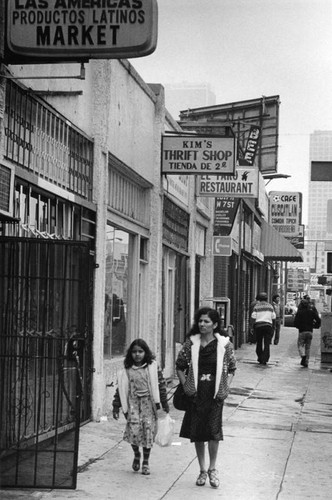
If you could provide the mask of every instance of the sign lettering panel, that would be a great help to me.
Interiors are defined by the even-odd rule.
[[[7,43],[9,50],[16,54],[28,57],[39,57],[51,60],[75,58],[115,58],[136,57],[149,54],[155,50],[157,41],[157,0],[9,0],[8,5],[8,24]]]
[[[270,194],[270,224],[285,237],[293,237],[302,235],[301,217],[302,205],[302,193],[294,192],[272,191]]]
[[[186,174],[204,174],[209,173],[213,174],[218,173],[233,174],[235,169],[235,139],[231,137],[190,136],[164,136],[162,140],[162,174]]]
[[[237,168],[235,174],[236,175],[203,175],[199,180],[199,196],[217,196],[215,197],[225,196],[241,198],[258,198],[258,171],[256,168],[247,168]]]
[[[214,230],[214,235],[220,235],[227,236],[231,233],[236,213],[240,202],[239,198],[229,197],[220,197],[215,199]]]
[[[216,256],[231,256],[232,254],[232,240],[230,236],[213,236],[213,255]]]
[[[213,255],[217,255],[225,257],[230,257],[232,254],[232,238],[229,236],[213,236]]]

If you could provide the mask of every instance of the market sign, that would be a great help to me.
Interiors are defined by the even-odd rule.
[[[155,50],[157,42],[157,0],[10,0],[7,4],[7,47],[12,54],[32,59],[46,59],[52,62],[65,60],[124,58],[137,57],[150,54]]]
[[[270,203],[269,220],[273,227],[285,237],[302,236],[303,232],[303,229],[301,225],[302,213],[302,193],[296,192],[273,191],[269,193]]]
[[[237,167],[234,175],[202,175],[199,179],[198,196],[211,196],[218,197],[222,196],[242,198],[257,198],[258,194],[258,169],[254,168],[241,168]]]
[[[236,154],[235,141],[234,137],[197,136],[199,135],[190,136],[186,135],[180,136],[163,136],[162,141],[162,159],[161,163],[162,169],[162,174],[182,174],[186,175],[191,174],[233,174],[235,170],[235,162]]]

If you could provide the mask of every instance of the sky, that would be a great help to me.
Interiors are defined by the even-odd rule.
[[[157,48],[152,55],[130,60],[133,66],[147,83],[173,84],[178,83],[208,83],[216,96],[216,105],[268,96],[280,95],[278,173],[292,175],[289,179],[272,180],[267,187],[268,191],[298,191],[303,193],[303,223],[307,223],[308,184],[309,178],[309,136],[316,130],[332,130],[332,0],[158,0],[158,37]]]

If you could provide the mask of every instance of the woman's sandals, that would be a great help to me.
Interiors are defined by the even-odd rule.
[[[204,486],[206,482],[207,476],[207,472],[205,471],[200,471],[200,473],[196,481],[196,485],[199,486]]]
[[[218,488],[220,484],[220,482],[218,476],[218,471],[215,469],[209,469],[207,472],[203,470],[204,471],[200,471],[200,473],[196,481],[196,485],[199,486],[204,486],[206,482],[207,476],[209,476],[209,478],[210,486],[214,488]]]
[[[210,484],[210,486],[214,488],[218,488],[220,484],[220,482],[218,476],[218,471],[215,469],[209,469],[208,472]]]

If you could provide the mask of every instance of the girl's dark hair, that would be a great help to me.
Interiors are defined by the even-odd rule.
[[[188,336],[194,335],[200,333],[198,324],[199,320],[202,315],[206,315],[210,318],[213,323],[217,323],[217,325],[213,332],[217,333],[224,334],[224,332],[222,332],[221,325],[221,319],[219,314],[217,310],[209,307],[202,307],[195,312],[194,319],[194,323],[187,336],[190,337]]]
[[[130,345],[128,349],[124,360],[124,364],[125,368],[129,368],[133,366],[134,362],[132,355],[132,351],[135,346],[137,346],[144,350],[145,354],[143,361],[144,363],[151,364],[154,359],[154,356],[147,343],[142,339],[138,338],[133,341]]]

